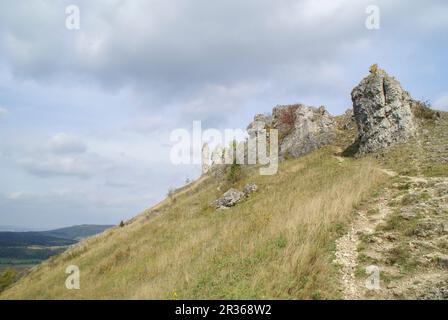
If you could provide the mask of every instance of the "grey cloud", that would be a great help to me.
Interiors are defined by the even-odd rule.
[[[137,119],[134,119],[128,123],[124,128],[129,131],[134,131],[138,133],[146,135],[151,134],[159,133],[162,131],[174,126],[176,124],[176,120],[172,115],[162,114],[158,114],[150,116],[144,116]]]
[[[211,86],[234,87],[243,81],[257,83],[269,80],[279,89],[287,87],[306,92],[319,88],[318,73],[314,74],[320,63],[324,60],[330,69],[348,54],[355,54],[365,49],[361,44],[372,36],[364,27],[365,7],[371,1],[305,1],[233,0],[216,2],[207,0],[185,1],[79,1],[82,22],[80,31],[70,32],[63,27],[63,7],[69,2],[63,1],[56,5],[50,1],[34,2],[26,6],[9,4],[0,10],[2,19],[6,19],[8,26],[0,34],[0,44],[5,60],[9,61],[13,70],[21,76],[36,78],[66,78],[69,74],[81,79],[89,78],[106,87],[117,88],[130,86],[141,95],[152,101],[151,108],[170,108],[174,105],[186,103],[186,108],[208,117],[212,111],[225,117],[219,105],[207,104],[207,114],[203,114],[203,105],[195,106],[195,101],[208,98],[201,95]],[[378,1],[379,5],[385,17],[393,16],[394,21],[383,19],[393,31],[394,25],[399,26],[417,14],[432,12],[425,4],[414,1],[390,4],[385,1]],[[417,22],[420,30],[424,29],[425,24]],[[20,14],[23,19],[14,19]],[[247,98],[255,93],[248,92]],[[308,70],[302,73],[293,71]]]
[[[19,221],[33,219],[30,223],[67,225],[71,223],[118,222],[165,196],[168,186],[181,186],[187,176],[192,178],[200,174],[200,167],[173,166],[169,162],[169,131],[178,127],[190,128],[192,120],[202,120],[204,128],[245,127],[255,113],[269,112],[273,105],[300,102],[317,106],[323,104],[335,115],[350,107],[350,91],[367,72],[369,65],[375,62],[399,78],[405,88],[416,97],[424,96],[435,101],[434,106],[446,107],[446,63],[447,3],[441,0],[424,1],[348,0],[231,0],[221,1],[199,0],[76,0],[81,10],[81,31],[70,31],[65,28],[65,8],[72,0],[0,1],[0,104],[5,104],[12,115],[0,122],[0,133],[11,138],[0,140],[0,162],[5,170],[0,191],[9,195],[0,199],[0,212],[15,212],[2,219],[2,223],[15,224]],[[366,6],[373,2],[381,8],[381,30],[369,31],[364,27]],[[67,186],[86,192],[75,197],[53,195],[50,191]],[[60,131],[68,132],[49,140],[43,138]],[[43,195],[29,194],[34,190]]]
[[[92,173],[91,169],[87,163],[83,160],[79,158],[73,157],[48,157],[46,158],[29,158],[21,159],[17,162],[29,173],[41,177],[68,176],[72,176],[82,178],[86,178],[90,177]]]

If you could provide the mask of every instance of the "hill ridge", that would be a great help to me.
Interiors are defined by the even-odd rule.
[[[413,121],[420,133],[402,140],[383,140],[372,134],[375,151],[357,153],[356,147],[363,143],[360,121],[367,121],[349,113],[332,118],[332,139],[317,148],[298,157],[283,157],[277,175],[261,177],[255,167],[244,166],[237,179],[215,178],[213,174],[203,175],[196,181],[171,193],[163,201],[124,223],[123,227],[116,227],[81,242],[68,251],[37,266],[25,277],[0,295],[0,299],[21,298],[74,299],[91,298],[204,299],[240,298],[264,299],[268,298],[321,299],[375,297],[399,298],[415,297],[415,287],[405,285],[414,275],[445,268],[443,257],[447,249],[443,244],[447,206],[443,182],[448,174],[447,124],[448,114],[441,112],[437,113],[417,102],[413,107]],[[230,188],[242,189],[248,183],[256,183],[258,191],[228,210],[218,212],[208,205]],[[375,263],[383,269],[380,274],[384,285],[400,287],[401,295],[387,286],[383,291],[361,291],[366,276],[363,268],[365,263]],[[418,287],[418,298],[444,297],[444,278],[436,283],[431,281]],[[64,286],[66,265],[78,265],[81,272],[81,290],[67,290]],[[299,107],[291,110],[299,116],[287,130],[295,131],[294,124],[309,123],[319,110]],[[385,113],[378,123],[368,117],[370,130],[376,130],[386,122],[392,122],[391,113]],[[376,261],[370,256],[379,242],[389,245]],[[358,224],[367,220],[374,234],[358,234]],[[408,248],[409,237],[416,237],[415,248]],[[342,269],[336,262],[346,255],[348,259],[342,262]],[[423,210],[421,215],[413,216],[415,209]],[[407,177],[419,177],[427,182],[414,180]],[[391,106],[380,99],[384,109]],[[422,259],[433,252],[439,255]],[[390,273],[391,268],[398,269],[399,273]],[[434,249],[423,249],[428,243]]]

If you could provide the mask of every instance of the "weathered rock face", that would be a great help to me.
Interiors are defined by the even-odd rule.
[[[259,114],[255,115],[254,120],[247,128],[247,130],[249,137],[255,137],[256,133],[261,130],[269,128],[271,128],[273,124],[273,117],[270,115],[262,114]]]
[[[356,122],[354,117],[354,113],[352,108],[351,108],[347,110],[346,111],[342,116],[341,123],[340,122],[341,129],[346,130],[352,130],[356,129]]]
[[[330,143],[333,136],[333,128],[334,122],[330,114],[322,107],[316,108],[303,105],[300,105],[294,112],[294,121],[289,133],[281,140],[279,154],[282,159],[287,156],[298,157],[308,153]]]
[[[216,147],[211,153],[211,164],[208,170],[208,172],[210,172],[212,176],[216,177],[220,177],[224,175],[227,167],[225,163],[225,149],[221,147]],[[206,161],[205,159],[202,161]]]
[[[202,174],[206,174],[210,170],[209,159],[210,155],[210,151],[209,147],[207,143],[204,143],[202,147],[201,154],[201,168]]]
[[[278,130],[279,144],[279,157],[282,159],[289,156],[296,157],[306,154],[324,145],[330,143],[333,133],[334,122],[330,114],[326,111],[324,107],[317,108],[300,104],[277,106],[273,109],[272,116],[268,115],[257,115],[247,129],[250,137],[254,137],[257,130],[272,128]]]
[[[363,79],[358,86],[354,88],[351,94],[353,103],[354,115],[358,129],[359,155],[373,152],[393,144],[406,141],[415,134],[415,126],[411,109],[411,105],[414,103],[408,92],[404,91],[399,83],[395,78],[391,77],[383,70],[374,68],[371,71],[370,75]]]

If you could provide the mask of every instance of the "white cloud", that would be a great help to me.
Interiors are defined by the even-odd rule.
[[[77,137],[71,136],[65,133],[58,133],[51,138],[48,143],[49,149],[53,152],[57,154],[73,154],[82,153],[86,152],[87,148],[86,144],[81,140]]]
[[[43,177],[60,176],[75,176],[81,178],[87,178],[92,174],[92,170],[89,164],[84,159],[77,157],[54,157],[48,156],[46,157],[41,157],[20,159],[19,164],[28,172],[34,175]]]
[[[150,115],[152,116],[140,117],[141,118],[131,120],[125,127],[125,129],[130,131],[134,131],[141,134],[149,134],[158,132],[169,129],[170,127],[174,125],[174,120],[172,116],[170,117],[166,115]]]
[[[18,191],[20,192],[11,192],[7,194],[6,193],[6,198],[10,200],[18,200],[23,198],[26,194],[24,192]]]

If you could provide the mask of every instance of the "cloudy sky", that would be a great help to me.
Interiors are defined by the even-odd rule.
[[[32,228],[49,228],[85,223],[113,224],[132,216],[163,198],[169,188],[182,185],[186,179],[198,177],[198,166],[173,166],[170,161],[170,132],[177,128],[191,129],[193,120],[201,120],[204,128],[245,128],[255,113],[269,112],[274,105],[300,102],[315,106],[325,105],[331,114],[340,114],[351,106],[350,91],[366,74],[370,65],[376,63],[396,77],[414,97],[428,99],[438,108],[448,110],[448,66],[447,62],[448,8],[446,1],[423,1],[269,0],[97,0],[93,1],[31,0],[2,0],[0,4],[0,224]],[[380,30],[370,30],[365,27],[367,5],[376,5],[380,10]],[[80,10],[80,30],[66,29],[66,6],[76,4]]]

